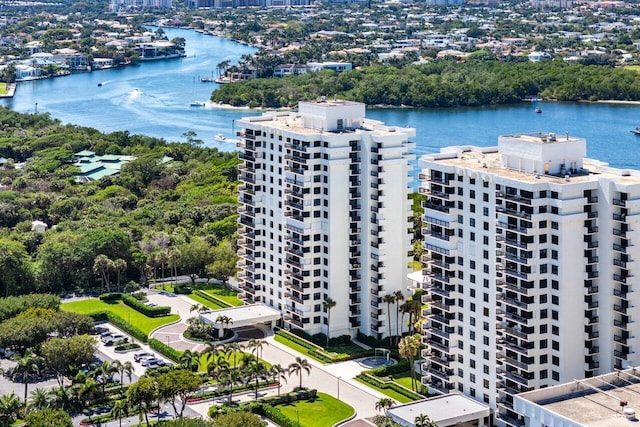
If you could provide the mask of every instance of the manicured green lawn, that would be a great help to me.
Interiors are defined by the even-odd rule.
[[[310,351],[310,350],[280,335],[275,335],[274,339],[278,342],[283,344],[290,348],[303,354],[321,363],[325,363],[325,361],[317,359]]]
[[[61,304],[61,309],[65,311],[75,312],[83,314],[90,314],[101,311],[110,311],[148,334],[154,329],[165,324],[170,323],[179,319],[179,315],[175,314],[167,316],[155,318],[150,318],[127,306],[121,301],[110,303],[105,302],[93,297],[92,299],[71,302]]]
[[[354,413],[354,409],[350,406],[327,394],[323,393],[318,393],[317,398],[312,401],[305,400],[276,406],[279,410],[291,420],[298,421],[301,427],[322,427],[331,426],[338,422],[347,418]]]
[[[410,402],[414,400],[389,388],[382,389],[366,382],[356,377],[355,380],[365,385],[366,386],[371,388],[401,403],[406,403]]]
[[[408,369],[407,371],[397,374],[392,375],[393,381],[411,390],[411,377],[410,372]]]
[[[7,94],[8,90],[8,86],[7,83],[1,82],[0,83],[0,94],[2,95]]]
[[[190,293],[192,294],[184,295],[191,299],[203,305],[212,309],[213,310],[218,310],[228,308],[220,304],[213,302],[201,297],[194,293]]]
[[[328,353],[345,354],[351,355],[361,353],[366,349],[355,344],[349,344],[345,345],[342,345],[325,348]]]
[[[237,292],[221,287],[214,287],[216,288],[204,290],[204,292],[216,297],[234,306],[239,306],[243,305],[243,302],[239,300],[237,296]]]

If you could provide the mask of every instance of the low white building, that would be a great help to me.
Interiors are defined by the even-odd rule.
[[[488,406],[462,394],[454,393],[412,402],[390,408],[386,411],[387,415],[395,422],[404,427],[414,427],[416,418],[422,415],[426,415],[439,427],[457,426],[474,427],[490,426],[490,410]]]

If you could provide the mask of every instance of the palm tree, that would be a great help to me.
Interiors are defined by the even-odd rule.
[[[96,368],[92,373],[92,377],[97,380],[101,387],[102,396],[105,396],[105,388],[107,383],[118,370],[111,362],[107,361],[103,361],[103,363]]]
[[[419,414],[419,415],[415,417],[414,423],[415,427],[437,427],[437,424],[426,415],[424,414]]]
[[[280,364],[276,364],[271,366],[271,368],[269,372],[272,377],[278,382],[278,395],[280,395],[280,392],[281,384],[280,380],[284,380],[286,383],[287,377],[287,370],[285,370]]]
[[[239,370],[235,369],[234,369],[227,371],[226,375],[224,376],[225,380],[229,387],[229,399],[228,401],[230,405],[232,402],[233,389],[234,385],[235,384],[240,380],[242,379],[242,374]]]
[[[28,411],[39,411],[43,409],[50,408],[53,406],[53,394],[49,391],[42,388],[37,388],[30,393],[30,397],[28,401],[26,406]]]
[[[412,390],[415,390],[415,368],[413,360],[420,348],[421,344],[421,337],[419,334],[415,334],[404,337],[400,340],[399,345],[399,355],[404,358],[408,360],[410,364],[411,380]]]
[[[174,278],[175,283],[177,284],[177,266],[182,256],[181,252],[178,248],[174,247],[169,250],[168,255],[168,260],[171,271],[171,273]]]
[[[106,285],[108,293],[110,290],[109,278],[108,275],[109,271],[112,267],[113,262],[104,254],[99,254],[94,260],[93,269],[94,273],[100,275],[102,280],[101,287],[101,292],[103,292],[103,287]]]
[[[248,366],[247,373],[249,374],[249,378],[253,378],[255,381],[255,400],[259,399],[258,398],[259,381],[260,377],[268,373],[265,366],[261,361],[255,361]]]
[[[399,317],[400,311],[400,302],[405,300],[405,298],[401,290],[398,290],[394,293],[396,305],[396,334],[398,342],[401,336],[402,332],[402,331],[400,327]]]
[[[382,398],[376,402],[375,407],[376,410],[384,412],[384,411],[392,406],[395,402],[390,398]]]
[[[113,269],[116,273],[117,281],[117,290],[119,293],[120,289],[120,278],[121,274],[125,272],[127,269],[127,264],[125,260],[120,258],[113,261]]]
[[[98,383],[89,377],[77,390],[77,394],[78,398],[82,403],[84,407],[87,407],[93,399]]]
[[[383,302],[387,304],[388,324],[389,343],[391,344],[393,342],[392,339],[391,322],[391,318],[390,305],[395,303],[395,295],[393,294],[388,294],[383,297]]]
[[[123,363],[116,359],[112,364],[112,365],[119,375],[120,385],[121,391],[123,388],[123,383],[125,374],[131,383],[131,381],[134,370],[133,364],[129,361]]]
[[[336,301],[329,297],[327,297],[323,302],[322,304],[324,309],[327,313],[327,328],[326,347],[329,347],[330,333],[330,317],[331,309],[335,307],[337,303],[336,302]]]
[[[219,337],[221,340],[224,336],[224,329],[227,329],[228,325],[233,323],[233,321],[229,316],[223,315],[218,315],[215,321],[215,323],[219,323],[221,324],[221,328],[219,332]]]
[[[10,425],[15,422],[19,415],[22,403],[19,397],[13,392],[5,394],[0,397],[0,425]]]
[[[185,350],[180,357],[179,360],[181,364],[184,368],[195,372],[198,370],[200,363],[200,353],[196,351]]]
[[[12,381],[16,382],[20,382],[24,384],[24,401],[26,402],[28,394],[28,386],[29,376],[33,374],[39,374],[40,370],[38,364],[39,359],[31,354],[27,354],[27,355],[19,359],[16,366],[14,368],[11,373],[11,377]]]
[[[119,421],[119,426],[122,427],[122,418],[129,415],[129,408],[126,399],[116,401],[114,405],[108,415],[113,418],[117,418]]]
[[[297,356],[295,361],[289,365],[289,372],[293,374],[294,373],[299,376],[300,383],[299,384],[299,388],[302,389],[302,371],[306,371],[309,376],[312,367],[309,363],[307,359],[303,359]]]
[[[247,349],[251,349],[252,355],[255,349],[255,355],[256,359],[261,359],[262,357],[262,350],[265,345],[269,346],[268,342],[267,342],[260,340],[254,339],[250,339],[247,345]]]
[[[233,354],[233,366],[235,367],[237,364],[237,353],[240,352],[244,351],[245,347],[241,344],[234,342],[225,345],[225,353],[229,353],[231,351]]]

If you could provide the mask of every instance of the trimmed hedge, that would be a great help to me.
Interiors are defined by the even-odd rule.
[[[314,399],[317,395],[317,390],[313,389],[311,390],[301,390],[297,392],[293,392],[271,397],[262,398],[257,401],[248,402],[239,406],[238,408],[233,408],[213,406],[209,409],[208,415],[212,418],[221,413],[225,413],[230,411],[247,410],[255,414],[266,417],[281,427],[299,427],[296,420],[293,420],[287,417],[273,405],[279,404],[283,404],[300,400]]]
[[[174,293],[177,294],[185,294],[187,295],[192,293],[192,288],[189,286],[181,284],[179,284],[174,287]]]
[[[117,301],[121,299],[122,297],[122,293],[118,292],[113,292],[111,293],[105,293],[100,295],[99,298],[101,301],[110,302]]]
[[[123,295],[122,300],[124,304],[132,308],[148,317],[160,317],[165,316],[170,314],[171,308],[167,306],[153,307],[146,305],[130,295]]]
[[[405,371],[410,370],[410,365],[407,359],[403,359],[394,365],[385,367],[376,368],[368,372],[378,377],[390,376],[391,375],[398,374]]]
[[[234,306],[232,305],[227,302],[220,299],[201,290],[197,290],[192,293],[214,304],[229,308]]]
[[[180,361],[181,352],[165,344],[157,339],[153,338],[149,340],[149,346],[171,360],[175,362],[179,363]]]
[[[388,338],[384,340],[379,340],[374,337],[366,335],[360,332],[358,332],[357,336],[357,340],[362,343],[370,347],[375,348],[385,348],[394,349],[398,347],[396,346],[390,345]]]
[[[419,400],[425,397],[418,393],[401,386],[393,381],[384,381],[365,372],[364,372],[355,377],[361,380],[378,388],[385,389],[389,388],[398,393],[410,399],[415,400]]]
[[[132,336],[134,338],[146,343],[148,342],[148,335],[144,332],[133,325],[129,323],[122,318],[112,313],[113,312],[99,311],[101,312],[96,312],[90,315],[95,321],[106,321],[112,324],[118,328]]]

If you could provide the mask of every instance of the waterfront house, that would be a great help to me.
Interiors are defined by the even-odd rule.
[[[274,67],[273,77],[281,77],[289,75],[299,75],[307,73],[308,69],[307,65],[301,64],[284,64]]]
[[[184,56],[184,49],[169,41],[165,40],[157,40],[157,41],[142,43],[138,43],[136,47],[140,55],[140,60],[150,60],[174,58]]]

